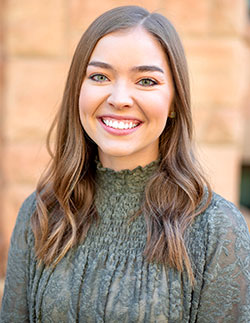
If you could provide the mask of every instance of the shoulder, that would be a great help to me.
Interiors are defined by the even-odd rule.
[[[238,246],[240,245],[250,251],[250,234],[244,217],[235,205],[219,195],[215,193],[213,193],[212,199],[207,209],[197,216],[196,217],[190,229],[189,234],[190,239],[194,243],[203,245],[203,249],[208,251],[209,249],[213,250],[219,246],[231,242]]]
[[[212,194],[212,198],[207,208],[201,213],[195,217],[193,224],[193,228],[196,230],[208,231],[213,229],[220,230],[220,228],[225,228],[230,226],[234,226],[237,223],[247,227],[245,220],[243,216],[239,210],[233,203],[229,201],[217,194],[213,192]]]
[[[197,216],[194,222],[194,228],[193,235],[201,234],[207,255],[214,255],[215,250],[227,250],[231,249],[230,253],[238,253],[238,257],[242,252],[247,255],[250,251],[250,234],[244,217],[236,206],[219,195],[214,192],[210,204],[204,212]]]
[[[28,196],[22,204],[18,213],[18,214],[15,225],[12,235],[12,241],[15,241],[20,243],[21,245],[21,241],[24,240],[28,242],[33,236],[30,223],[31,217],[34,212],[36,208],[36,192],[34,192],[29,196]]]
[[[36,192],[33,192],[32,194],[27,197],[24,201],[21,206],[18,214],[17,221],[25,222],[29,221],[36,208]]]
[[[232,229],[238,226],[243,227],[247,230],[247,225],[245,220],[243,216],[237,207],[233,203],[229,201],[217,194],[213,193],[212,199],[208,207],[200,216],[205,218],[207,223],[208,228],[212,229],[213,227],[216,231],[220,231],[220,229],[226,230],[231,228]]]
[[[21,211],[27,212],[34,211],[36,206],[36,191],[35,191],[27,197],[22,204],[20,210]]]

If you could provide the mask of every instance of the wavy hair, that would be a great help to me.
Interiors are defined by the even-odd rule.
[[[192,146],[192,123],[189,81],[186,60],[183,48],[177,33],[168,19],[157,13],[150,13],[146,10],[137,6],[123,6],[111,10],[104,13],[93,22],[82,36],[73,56],[60,108],[48,135],[47,144],[51,157],[51,162],[37,185],[37,206],[32,218],[32,227],[35,238],[35,249],[37,258],[46,265],[56,265],[72,247],[84,240],[91,225],[98,221],[98,215],[94,205],[95,193],[95,165],[94,160],[97,154],[96,144],[90,140],[81,125],[78,108],[80,91],[90,57],[99,39],[108,34],[117,31],[141,26],[158,40],[166,54],[166,59],[171,70],[174,86],[174,95],[173,102],[176,115],[175,119],[169,119],[159,141],[159,147],[161,158],[159,169],[148,182],[145,191],[145,200],[139,212],[145,216],[147,231],[147,241],[144,254],[148,262],[157,262],[166,264],[180,271],[187,270],[190,280],[193,281],[192,265],[186,244],[187,229],[197,215],[201,213],[208,205],[211,199],[211,190],[194,157]],[[53,152],[50,148],[51,134],[55,129],[55,142]],[[207,198],[203,204],[205,194]]]

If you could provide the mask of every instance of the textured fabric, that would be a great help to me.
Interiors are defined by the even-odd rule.
[[[146,229],[143,214],[129,224],[129,220],[139,208],[143,199],[145,184],[157,166],[154,162],[144,168],[139,167],[132,171],[125,170],[118,172],[98,167],[96,205],[100,218],[100,224],[92,226],[84,243],[71,250],[57,266],[54,270],[50,268],[38,267],[34,255],[34,239],[30,226],[30,217],[35,207],[35,194],[31,195],[24,203],[19,213],[12,237],[9,254],[7,275],[2,305],[1,322],[11,323],[20,322],[84,322],[88,323],[101,322],[130,322],[190,322],[207,323],[224,322],[228,323],[243,322],[250,322],[250,237],[245,221],[234,205],[214,193],[210,207],[197,217],[189,230],[187,245],[192,258],[196,282],[194,289],[190,286],[186,273],[180,273],[170,268],[166,269],[161,265],[147,263],[142,256],[146,240]]]

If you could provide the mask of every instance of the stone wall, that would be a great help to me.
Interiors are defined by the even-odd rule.
[[[249,63],[247,71],[248,75],[247,76],[248,82],[247,87],[248,85],[248,89],[245,95],[245,97],[243,101],[243,115],[244,119],[243,124],[243,163],[250,166],[250,63]],[[248,27],[246,32],[245,37],[247,43],[248,51],[248,62],[250,62],[250,0],[249,2],[249,20]]]
[[[143,6],[150,10],[156,10],[165,15],[173,22],[182,37],[189,63],[192,88],[194,115],[199,154],[216,191],[231,200],[237,203],[238,199],[239,176],[242,153],[243,102],[246,95],[246,87],[249,67],[247,59],[248,52],[245,37],[247,22],[246,0],[188,0],[184,1],[168,0],[146,0],[142,1],[104,0],[98,2],[90,0],[53,0],[27,0],[23,1],[7,0],[0,2],[1,15],[0,19],[4,32],[0,32],[0,37],[3,47],[0,52],[0,90],[3,90],[0,99],[1,126],[0,131],[0,179],[1,183],[0,196],[1,251],[0,256],[1,272],[3,272],[10,235],[21,203],[35,188],[36,182],[49,159],[45,147],[45,139],[49,126],[60,103],[65,80],[73,51],[82,33],[93,19],[104,11],[116,6],[130,4]]]
[[[3,208],[3,191],[4,187],[3,172],[3,158],[4,154],[3,149],[3,137],[4,133],[3,129],[4,123],[3,119],[4,113],[3,108],[4,110],[4,91],[5,87],[4,86],[5,81],[4,74],[5,76],[4,70],[5,64],[4,41],[4,5],[4,1],[0,1],[0,263],[5,258],[6,252],[6,243],[5,232],[2,224],[3,212],[2,214]],[[0,267],[0,278],[3,274],[3,267]]]

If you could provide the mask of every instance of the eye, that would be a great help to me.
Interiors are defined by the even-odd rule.
[[[158,84],[156,81],[150,78],[144,78],[140,80],[137,84],[141,85],[145,87],[150,87]]]
[[[109,81],[109,80],[105,75],[101,74],[93,74],[89,76],[89,79],[93,80],[93,81],[102,83],[103,82]]]

